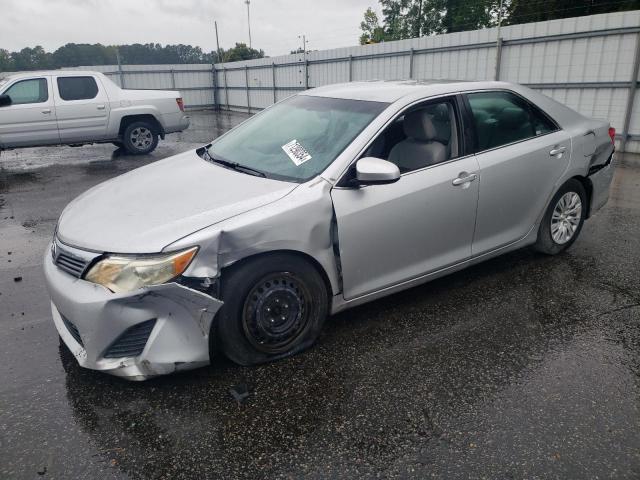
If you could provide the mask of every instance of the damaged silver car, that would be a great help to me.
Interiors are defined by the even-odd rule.
[[[606,203],[613,172],[614,132],[606,121],[592,120],[528,88],[503,82],[364,82],[329,86],[306,91],[274,105],[204,147],[147,165],[94,187],[70,203],[62,213],[44,263],[56,329],[81,366],[136,380],[208,364],[218,350],[240,365],[253,365],[292,355],[314,344],[328,315],[419,284],[528,244],[547,254],[558,254],[575,242],[585,220]]]

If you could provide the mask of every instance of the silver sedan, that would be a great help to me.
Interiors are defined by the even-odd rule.
[[[153,163],[96,186],[70,203],[62,214],[44,264],[55,326],[81,366],[137,380],[208,364],[218,350],[240,365],[257,364],[292,355],[314,344],[328,315],[411,287],[503,253],[530,245],[547,254],[560,254],[576,240],[585,221],[606,203],[613,172],[614,132],[608,122],[587,118],[547,97],[522,86],[501,82],[367,82],[328,86],[306,91],[272,106],[204,147]]]

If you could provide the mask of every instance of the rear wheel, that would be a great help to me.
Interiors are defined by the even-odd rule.
[[[158,143],[158,134],[154,126],[145,121],[138,121],[132,123],[125,128],[123,135],[123,144],[128,153],[135,155],[147,154],[153,151],[156,147]]]
[[[554,196],[548,207],[539,229],[537,241],[533,248],[543,253],[554,255],[562,252],[571,246],[578,236],[582,228],[585,218],[587,203],[587,196],[583,185],[577,180],[571,179],[562,186]]]
[[[229,359],[241,365],[249,365],[263,363],[295,354],[309,347],[316,341],[328,312],[328,298],[327,289],[321,276],[314,266],[294,256],[282,254],[273,254],[249,261],[231,269],[222,279],[222,297],[224,304],[219,314],[216,334],[220,347]]]

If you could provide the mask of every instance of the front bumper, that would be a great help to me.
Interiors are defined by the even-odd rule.
[[[101,371],[133,380],[143,380],[151,377],[210,364],[209,345],[209,334],[212,321],[222,302],[206,294],[175,283],[146,287],[135,292],[116,294],[102,286],[76,278],[58,268],[54,263],[48,247],[44,260],[44,271],[48,290],[50,294],[53,320],[61,337],[82,367]],[[104,356],[130,327],[154,319],[155,323],[141,353],[133,357],[109,358]],[[75,327],[74,335],[68,325]]]

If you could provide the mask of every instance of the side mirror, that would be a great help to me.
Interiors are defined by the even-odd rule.
[[[12,104],[12,101],[10,96],[5,94],[1,94],[3,95],[0,95],[0,107],[3,107],[8,106]]]
[[[386,160],[373,157],[365,157],[357,161],[356,166],[356,175],[357,183],[361,185],[389,184],[398,181],[400,177],[400,172],[397,165]]]

